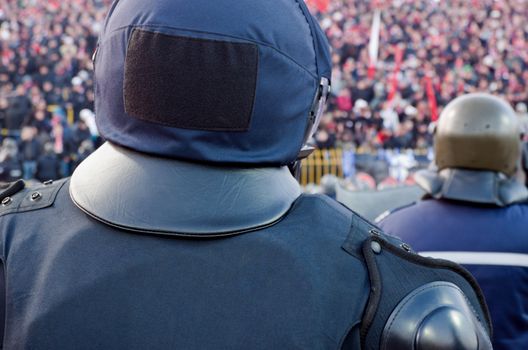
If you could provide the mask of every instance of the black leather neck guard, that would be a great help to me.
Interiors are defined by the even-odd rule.
[[[490,171],[480,171],[461,169],[444,169],[438,172],[431,170],[425,170],[417,172],[415,176],[416,183],[425,190],[428,194],[437,199],[441,198],[474,203],[496,205],[501,207],[526,201],[528,198],[528,190],[524,185],[512,178],[509,178],[502,174]]]
[[[122,148],[107,142],[82,163],[73,174],[70,187],[71,198],[80,209],[105,224],[132,231],[190,237],[214,237],[238,234],[274,224],[284,216],[301,193],[299,186],[286,167],[249,169],[217,167],[155,157]]]

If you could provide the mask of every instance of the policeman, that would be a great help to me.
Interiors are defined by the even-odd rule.
[[[441,114],[435,136],[435,161],[437,170],[418,173],[415,180],[428,192],[428,198],[396,211],[381,221],[380,225],[389,233],[397,235],[408,241],[423,255],[454,260],[465,265],[480,283],[489,305],[494,327],[494,349],[528,349],[528,301],[526,297],[528,286],[528,190],[514,176],[520,162],[521,143],[518,121],[513,109],[505,102],[494,96],[479,93],[462,96],[451,102]]]
[[[315,349],[491,349],[489,315],[480,291],[473,278],[456,264],[422,258],[410,251],[408,247],[324,196],[303,194],[287,167],[310,152],[306,143],[318,121],[328,92],[331,68],[327,41],[302,0],[190,0],[120,0],[113,3],[104,26],[95,58],[97,124],[101,133],[109,141],[78,167],[72,178],[28,190],[19,181],[3,192],[0,222],[0,241],[5,273],[5,348],[58,349]]]

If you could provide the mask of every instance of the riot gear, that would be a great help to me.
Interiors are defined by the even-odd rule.
[[[528,344],[526,302],[524,295],[527,282],[525,278],[527,265],[526,232],[528,225],[528,190],[514,175],[520,163],[520,132],[517,117],[509,105],[497,98],[486,94],[471,94],[454,99],[442,112],[435,135],[435,153],[436,164],[416,174],[415,181],[427,192],[423,199],[411,205],[397,209],[380,218],[380,226],[386,231],[407,241],[423,256],[453,260],[464,265],[475,277],[480,284],[490,308],[491,317],[494,323],[493,349],[499,350],[527,348]],[[436,349],[461,348],[476,341],[474,329],[466,332],[445,326],[434,334],[444,339],[443,345],[437,344]],[[431,323],[443,322],[451,316],[457,316],[457,311],[445,308],[428,319]],[[407,313],[403,311],[398,314],[400,318],[407,318],[409,322],[418,322],[414,311],[424,309],[424,304],[414,309],[409,305]],[[427,342],[421,343],[425,338],[419,330],[421,341],[415,340],[426,348],[434,347]],[[399,332],[395,332],[391,339],[397,339]]]
[[[416,181],[431,197],[502,206],[525,201],[528,197],[528,190],[513,177],[518,168],[521,154],[521,132],[517,117],[510,105],[500,99],[488,94],[476,93],[458,97],[447,105],[441,115],[435,133],[435,167],[419,172],[414,176]]]
[[[434,281],[456,284],[472,307],[464,310],[460,327],[474,331],[476,318],[485,339],[491,332],[487,309],[475,280],[458,267],[445,262],[417,258],[402,241],[386,235],[359,216],[325,196],[303,194],[287,168],[310,152],[307,142],[317,126],[330,88],[330,55],[326,38],[302,0],[251,1],[247,0],[158,0],[115,0],[105,23],[95,57],[97,126],[107,142],[78,166],[71,178],[29,189],[7,188],[2,196],[0,251],[5,267],[5,305],[7,309],[4,346],[49,349],[63,348],[192,349],[230,348],[273,349],[313,348],[378,349],[392,309],[417,288]],[[488,350],[490,345],[484,340],[470,350]],[[399,284],[394,290],[382,287]]]
[[[504,101],[492,95],[481,93],[463,95],[449,103],[442,112],[435,133],[435,161],[439,170],[450,168],[457,168],[479,170],[486,170],[503,173],[511,177],[516,171],[521,150],[521,145],[520,141],[521,133],[517,117],[512,107]]]
[[[331,70],[329,47],[326,37],[310,14],[303,1],[276,1],[272,6],[265,2],[231,1],[213,2],[202,0],[187,2],[162,1],[155,6],[141,0],[115,1],[104,26],[95,58],[97,126],[105,139],[134,150],[171,158],[192,160],[220,164],[288,165],[310,153],[306,144],[318,125],[329,90]],[[207,22],[201,18],[215,18]]]

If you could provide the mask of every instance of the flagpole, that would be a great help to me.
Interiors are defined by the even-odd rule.
[[[379,42],[381,23],[381,12],[379,8],[375,8],[377,9],[374,11],[372,24],[369,45],[369,62],[368,75],[371,80],[375,76],[379,50]]]

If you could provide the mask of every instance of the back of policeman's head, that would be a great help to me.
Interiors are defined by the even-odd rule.
[[[115,0],[106,19],[94,59],[96,86],[96,121],[102,136],[113,143],[141,152],[171,158],[212,163],[268,166],[285,165],[296,160],[314,122],[312,110],[323,78],[330,79],[331,66],[328,43],[322,31],[302,0],[159,0],[155,1],[133,0]]]
[[[517,115],[511,106],[505,101],[492,95],[483,93],[472,93],[457,98],[450,102],[441,113],[435,133],[435,160],[439,170],[447,168],[458,168],[487,171],[502,173],[508,176],[513,176],[517,170],[521,155],[521,131]]]

